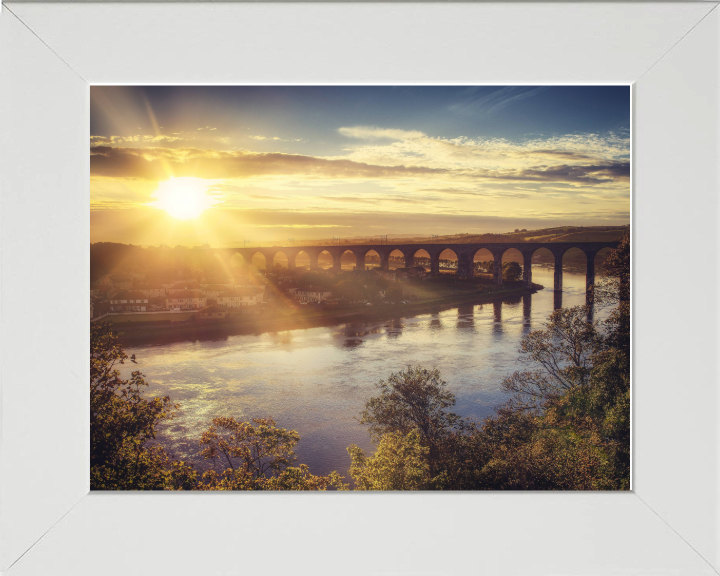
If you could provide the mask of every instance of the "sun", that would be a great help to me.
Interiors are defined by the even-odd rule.
[[[149,205],[164,210],[176,219],[187,220],[199,217],[205,209],[210,208],[216,201],[207,193],[211,182],[200,178],[188,177],[179,177],[160,182],[157,189],[152,195],[156,200]]]

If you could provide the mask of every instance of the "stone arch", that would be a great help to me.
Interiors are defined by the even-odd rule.
[[[432,258],[430,252],[423,248],[420,248],[410,252],[406,258],[407,259],[411,260],[410,266],[422,266],[427,270],[425,271],[431,270],[431,266]]]
[[[340,264],[341,269],[348,270],[352,270],[356,269],[358,259],[355,253],[351,250],[346,250],[341,253],[339,258]]]
[[[580,272],[584,271],[587,265],[588,257],[586,251],[578,247],[568,247],[562,251],[562,260],[564,268],[572,269],[575,271]]]
[[[257,251],[252,254],[250,261],[252,266],[259,270],[260,269],[267,269],[267,260],[264,254],[259,251]]]
[[[459,256],[457,252],[451,248],[445,248],[438,253],[439,271],[441,273],[457,273],[459,264]]]
[[[231,268],[242,268],[248,264],[245,258],[240,252],[235,252],[230,255],[228,262],[228,266]]]
[[[286,254],[282,251],[278,251],[273,255],[271,269],[289,269],[290,260]]]
[[[329,250],[323,250],[318,253],[317,260],[317,267],[324,269],[330,269],[334,267],[335,261],[335,257]]]
[[[602,278],[605,274],[605,262],[607,258],[614,250],[609,247],[604,247],[591,252],[586,250],[587,261],[586,266],[586,305],[589,306],[588,317],[589,321],[592,321],[593,315],[592,309],[595,302],[596,292],[595,287],[598,281],[596,270]]]
[[[544,246],[535,246],[529,253],[531,267],[533,264],[554,269],[554,289],[557,294],[560,294],[562,290],[562,255],[565,249],[550,245]],[[561,302],[556,299],[555,308],[560,307]]]
[[[401,268],[405,267],[405,253],[401,250],[397,248],[388,253],[388,269],[394,269]]]
[[[532,260],[532,264],[540,264],[549,266],[553,264],[555,259],[554,253],[547,247],[541,246],[533,249],[530,253]]]
[[[474,275],[480,275],[485,279],[488,275],[492,276],[493,274],[495,263],[495,256],[490,249],[486,247],[482,247],[477,249],[472,256],[473,270]]]
[[[312,260],[309,254],[302,249],[295,254],[294,259],[294,268],[305,268],[309,269],[312,265]]]
[[[604,275],[605,264],[608,256],[612,253],[614,249],[610,247],[603,247],[594,253],[594,263],[596,271],[600,275]]]
[[[380,253],[376,250],[371,248],[364,251],[362,258],[362,266],[364,270],[375,268],[380,268],[382,265],[382,257]]]
[[[520,281],[522,279],[526,277],[525,268],[528,264],[526,262],[522,252],[516,247],[507,247],[502,253],[500,258],[501,272],[504,282],[511,275],[510,271],[505,270],[505,264],[518,263],[520,266],[520,271],[516,278],[510,278],[510,280]]]

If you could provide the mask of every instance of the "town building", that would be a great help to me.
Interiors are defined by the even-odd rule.
[[[167,293],[167,289],[158,283],[157,285],[142,285],[137,287],[136,290],[140,292],[149,298],[164,298]]]
[[[332,297],[332,292],[327,288],[315,286],[309,286],[309,287],[300,289],[295,292],[297,301],[306,302],[312,303],[326,301]]]
[[[124,291],[113,295],[110,299],[110,311],[115,312],[142,312],[147,311],[148,299],[145,295],[138,291]]]
[[[216,298],[223,293],[228,291],[228,286],[216,284],[211,285],[203,286],[199,289],[206,297],[211,298]]]
[[[217,304],[233,308],[237,308],[247,306],[254,306],[263,303],[264,299],[264,290],[261,288],[239,288],[224,292],[216,297]]]
[[[169,293],[165,300],[165,307],[169,310],[198,310],[207,306],[207,297],[198,291],[177,291]]]

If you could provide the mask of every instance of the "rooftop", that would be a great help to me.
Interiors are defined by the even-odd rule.
[[[195,291],[188,291],[184,290],[186,291],[181,291],[173,292],[167,296],[168,299],[187,298],[206,298],[202,293]]]

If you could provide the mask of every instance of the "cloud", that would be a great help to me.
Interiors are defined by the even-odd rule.
[[[405,197],[383,196],[355,197],[357,196],[319,196],[315,197],[325,201],[351,203],[379,204],[387,202],[401,204],[419,204],[427,201],[431,201],[437,199],[431,196],[421,196],[413,195]]]
[[[574,184],[585,183],[626,184],[629,168],[627,154],[629,147],[629,138],[623,134],[608,133],[603,135],[593,134],[574,134],[549,138],[535,138],[517,142],[497,138],[491,139],[461,137],[450,139],[425,136],[383,144],[376,143],[361,145],[336,158],[342,158],[375,165],[400,165],[411,167],[443,168],[455,177],[465,179],[519,180],[532,182],[550,180],[556,176],[558,183]],[[458,188],[457,181],[450,188]]]
[[[592,184],[603,184],[620,180],[628,180],[630,175],[630,162],[615,162],[602,165],[583,165],[579,166],[561,165],[547,167],[543,166],[528,169],[496,171],[488,171],[480,174],[482,178],[505,180],[515,180],[531,182],[558,182]]]
[[[248,138],[256,140],[267,140],[287,142],[305,142],[305,140],[301,138],[296,138],[286,139],[275,136],[271,137],[260,135],[249,135]]]
[[[548,89],[545,86],[535,87],[507,86],[503,88],[491,91],[491,88],[483,87],[478,87],[468,91],[469,97],[464,101],[451,105],[449,109],[460,114],[482,116],[498,111],[509,106],[514,103],[537,95]],[[482,95],[476,96],[477,92]]]
[[[426,137],[424,133],[417,131],[410,131],[399,129],[359,126],[355,127],[341,127],[338,131],[341,135],[352,138],[369,140],[372,139],[384,139],[401,140],[414,139]]]
[[[193,148],[117,148],[106,146],[91,147],[91,176],[97,176],[164,180],[170,177],[191,176],[210,179],[243,178],[258,176],[292,175],[319,178],[392,178],[446,173],[445,169],[439,168],[395,166],[380,166],[344,159],[328,159],[310,156],[279,153],[257,153],[246,151],[232,151],[202,150]]]
[[[248,198],[255,199],[266,200],[277,201],[282,200],[287,202],[288,198],[283,196],[276,196],[256,195],[252,195],[252,194],[247,196]]]
[[[482,192],[450,188],[432,188],[428,189],[422,189],[418,191],[425,192],[431,192],[445,195],[458,196],[486,196],[486,194]]]
[[[165,143],[183,140],[183,138],[175,134],[169,135],[164,135],[160,134],[155,136],[149,135],[143,135],[121,136],[114,135],[108,136],[91,136],[90,138],[91,146],[112,145],[129,142],[136,143]]]
[[[252,224],[247,227],[256,228],[348,228],[353,227],[349,225],[327,224],[274,224],[252,225]]]

